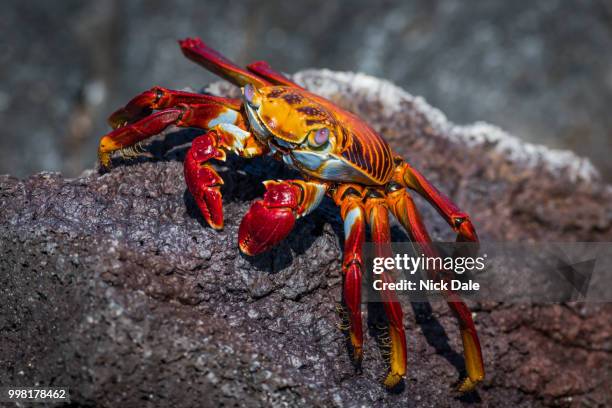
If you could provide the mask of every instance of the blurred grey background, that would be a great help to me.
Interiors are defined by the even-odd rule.
[[[196,35],[242,65],[263,58],[279,69],[289,73],[306,68],[360,71],[390,80],[414,94],[421,95],[459,124],[482,120],[498,125],[526,140],[572,150],[591,158],[608,180],[612,180],[612,3],[604,1],[462,1],[458,0],[384,1],[351,0],[343,1],[179,1],[42,1],[3,1],[0,23],[0,172],[23,176],[45,169],[60,171],[72,177],[94,164],[98,138],[108,131],[105,116],[140,92],[155,85],[181,89],[188,86],[197,89],[215,78],[182,57],[175,40]]]

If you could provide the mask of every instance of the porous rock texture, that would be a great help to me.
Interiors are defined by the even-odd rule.
[[[294,176],[269,158],[247,161],[232,158],[218,167],[226,183],[223,190],[226,226],[221,232],[207,228],[183,182],[182,159],[194,132],[172,129],[146,145],[147,155],[131,160],[116,159],[109,174],[92,170],[72,180],[53,173],[40,173],[23,180],[0,176],[0,384],[26,386],[68,386],[74,406],[134,407],[153,406],[478,406],[610,406],[612,308],[607,304],[520,305],[485,303],[473,304],[488,376],[477,392],[459,398],[452,389],[464,368],[456,323],[442,303],[404,305],[408,344],[408,372],[403,392],[385,392],[380,382],[385,370],[376,342],[367,337],[362,373],[355,373],[349,361],[335,308],[340,295],[341,223],[331,202],[299,222],[291,236],[271,252],[252,258],[241,255],[237,247],[237,228],[251,201],[263,193],[262,179]],[[358,74],[308,70],[295,75],[295,80],[364,117],[391,145],[471,215],[482,240],[612,241],[611,187],[604,185],[590,163],[572,154],[524,144],[491,125],[481,124],[460,127],[448,122],[441,112],[385,81]],[[417,201],[436,240],[453,239],[444,222],[422,200]],[[207,90],[225,94],[237,91],[224,84],[213,84]],[[394,227],[396,239],[406,238]]]

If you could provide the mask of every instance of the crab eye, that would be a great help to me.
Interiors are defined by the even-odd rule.
[[[247,102],[253,106],[257,106],[257,104],[255,98],[255,88],[250,84],[246,84],[243,91],[244,92],[244,96]]]
[[[309,144],[314,147],[320,147],[329,141],[329,129],[325,128],[321,128],[316,131],[309,139]]]

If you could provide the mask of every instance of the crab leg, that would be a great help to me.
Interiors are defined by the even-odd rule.
[[[478,242],[478,238],[474,228],[467,214],[459,209],[450,199],[436,189],[422,174],[405,162],[399,165],[395,171],[394,180],[400,184],[416,191],[431,203],[457,234],[457,242]]]
[[[450,308],[458,320],[462,338],[466,368],[468,376],[463,380],[458,389],[461,393],[472,390],[483,379],[485,374],[480,343],[470,310],[458,294],[452,291],[445,291],[443,294]],[[412,199],[406,190],[402,188],[387,194],[387,200],[388,206],[396,218],[408,232],[412,241],[420,245],[421,250],[427,257],[438,257],[437,252],[431,244],[431,239],[422,221],[418,211]],[[433,279],[444,279],[435,271],[427,271]]]
[[[257,61],[247,65],[247,69],[252,72],[276,85],[294,87],[304,89],[294,82],[289,79],[284,75],[272,69],[268,63],[264,61]]]
[[[323,199],[328,188],[327,184],[313,181],[293,180],[277,181],[269,180],[264,182],[267,191],[262,199],[254,202],[242,220],[239,230],[239,245],[242,252],[248,255],[256,255],[266,251],[285,238],[294,227],[296,219],[309,213],[315,209]]]
[[[221,77],[238,86],[242,87],[248,84],[252,84],[257,88],[272,85],[270,82],[250,72],[239,67],[215,50],[206,45],[200,38],[187,38],[178,42],[184,55],[189,59],[197,63],[213,73]]]
[[[342,218],[344,222],[344,233],[345,239],[342,269],[344,279],[342,299],[344,307],[348,308],[349,335],[353,352],[353,363],[360,368],[363,354],[363,337],[361,303],[361,291],[363,268],[362,249],[365,238],[365,211],[362,201],[361,186],[345,184],[334,193],[333,199],[340,208]]]
[[[407,356],[405,331],[403,325],[403,315],[400,303],[395,294],[394,291],[386,289],[379,291],[385,312],[389,323],[388,327],[390,340],[390,362],[389,372],[383,384],[389,389],[394,388],[406,374]],[[370,225],[372,242],[375,244],[376,257],[392,257],[390,242],[390,230],[388,212],[384,198],[380,197],[370,197],[366,199],[365,206],[368,224]],[[389,283],[393,282],[392,278],[386,273],[379,275],[384,283]]]
[[[152,113],[153,110],[157,110],[174,107],[180,104],[186,104],[190,105],[197,104],[217,103],[239,112],[242,102],[238,99],[220,97],[189,92],[172,90],[159,87],[154,87],[151,89],[143,92],[135,97],[123,107],[114,112],[108,119],[109,124],[115,129],[129,123],[143,118]]]
[[[218,124],[223,123],[234,125],[245,129],[244,120],[241,113],[224,104],[219,103],[215,99],[208,103],[194,105],[180,104],[174,107],[164,109],[135,122],[116,129],[101,138],[98,151],[99,159],[102,165],[106,167],[110,164],[110,153],[128,147],[159,133],[169,126],[174,125],[182,127],[199,127],[205,129],[209,129]]]

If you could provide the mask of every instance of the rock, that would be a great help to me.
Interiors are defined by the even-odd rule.
[[[265,158],[248,162],[234,158],[219,167],[224,178],[225,230],[213,231],[204,223],[184,185],[181,160],[193,132],[171,130],[146,146],[149,155],[130,161],[116,160],[110,174],[88,171],[74,180],[43,172],[23,180],[7,176],[0,177],[0,319],[0,384],[67,386],[76,406],[381,406],[454,406],[481,401],[485,406],[592,405],[612,404],[610,393],[612,309],[609,304],[524,305],[478,304],[474,307],[488,374],[479,392],[457,399],[451,387],[462,369],[460,340],[454,320],[442,303],[416,304],[404,308],[409,350],[406,389],[397,395],[386,392],[380,383],[384,370],[375,342],[367,337],[363,374],[353,373],[334,309],[340,294],[340,222],[330,202],[299,223],[290,237],[271,252],[251,259],[240,254],[236,244],[237,228],[251,201],[264,192],[260,180],[289,177],[281,165]],[[455,127],[441,112],[385,81],[358,74],[306,70],[295,75],[297,81],[363,116],[400,152],[471,215],[483,240],[612,240],[611,187],[604,184],[589,162],[568,152],[554,151],[522,143],[489,124]],[[437,214],[417,200],[435,239],[448,239],[452,235]],[[215,84],[208,89],[223,94],[236,91],[224,84]]]

